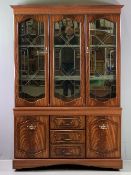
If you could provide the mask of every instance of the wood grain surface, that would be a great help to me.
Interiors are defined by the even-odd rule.
[[[19,117],[15,116],[15,121],[14,119],[15,125],[15,158],[48,158],[49,156],[49,121],[48,116],[24,116]]]

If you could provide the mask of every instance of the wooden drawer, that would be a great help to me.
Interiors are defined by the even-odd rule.
[[[78,144],[76,145],[51,145],[50,148],[50,157],[53,158],[84,158],[85,156],[85,145],[83,144]]]
[[[84,129],[85,127],[85,116],[50,116],[50,129]]]
[[[59,144],[63,143],[61,144],[65,143],[63,144],[76,143],[85,143],[85,132],[84,130],[80,130],[66,131],[68,130],[64,131],[60,130],[56,131],[57,130],[53,131],[54,130],[50,131],[50,143],[55,144]]]

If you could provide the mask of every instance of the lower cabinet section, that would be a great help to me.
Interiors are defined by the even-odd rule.
[[[120,148],[121,150],[120,143],[120,129],[121,127],[120,116],[116,115],[117,116],[113,115],[114,116],[88,116],[86,119],[86,128],[87,126],[86,133],[86,157],[89,158],[120,158]]]
[[[81,116],[76,116],[71,115],[63,116],[47,116],[38,112],[30,113],[29,111],[25,111],[22,115],[22,112],[15,114],[14,118],[15,124],[15,159],[27,159],[34,160],[34,159],[38,160],[42,159],[49,160],[62,159],[69,160],[74,159],[87,160],[120,160],[121,154],[121,149],[120,145],[121,139],[121,116],[116,114],[104,115],[99,115],[99,113],[91,115]],[[117,161],[119,165],[120,162],[121,161]]]
[[[50,157],[53,158],[85,158],[85,147],[84,149],[85,145],[83,144],[80,145],[80,144],[75,145],[77,144],[73,145],[65,145],[61,144],[63,145],[51,145],[50,148]]]
[[[48,158],[49,156],[49,117],[47,116],[15,116],[15,158]]]

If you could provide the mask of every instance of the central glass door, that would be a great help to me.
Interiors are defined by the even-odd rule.
[[[52,105],[59,106],[67,106],[71,104],[77,106],[83,106],[84,104],[84,51],[83,53],[84,47],[81,46],[84,42],[83,34],[84,28],[84,17],[80,16],[52,16],[51,19],[51,36],[52,40],[51,45],[51,78],[51,101]]]

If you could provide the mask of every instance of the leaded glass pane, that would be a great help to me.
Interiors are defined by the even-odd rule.
[[[98,19],[93,22],[91,22],[89,26],[90,38],[90,97],[101,101],[106,101],[108,100],[116,97],[116,23],[110,21],[106,19]]]
[[[71,20],[73,19],[66,17],[61,20],[62,21],[56,22],[55,21],[54,28],[54,61],[55,65],[54,70],[55,77],[54,81],[55,87],[55,97],[59,98],[62,100],[66,101],[70,101],[72,100],[80,97],[80,26],[81,28],[80,23],[75,20]]]
[[[29,19],[24,21],[19,24],[19,97],[24,99],[30,102],[33,102],[44,97],[45,95],[45,78],[44,59],[44,24],[40,22],[38,22],[33,19]]]

